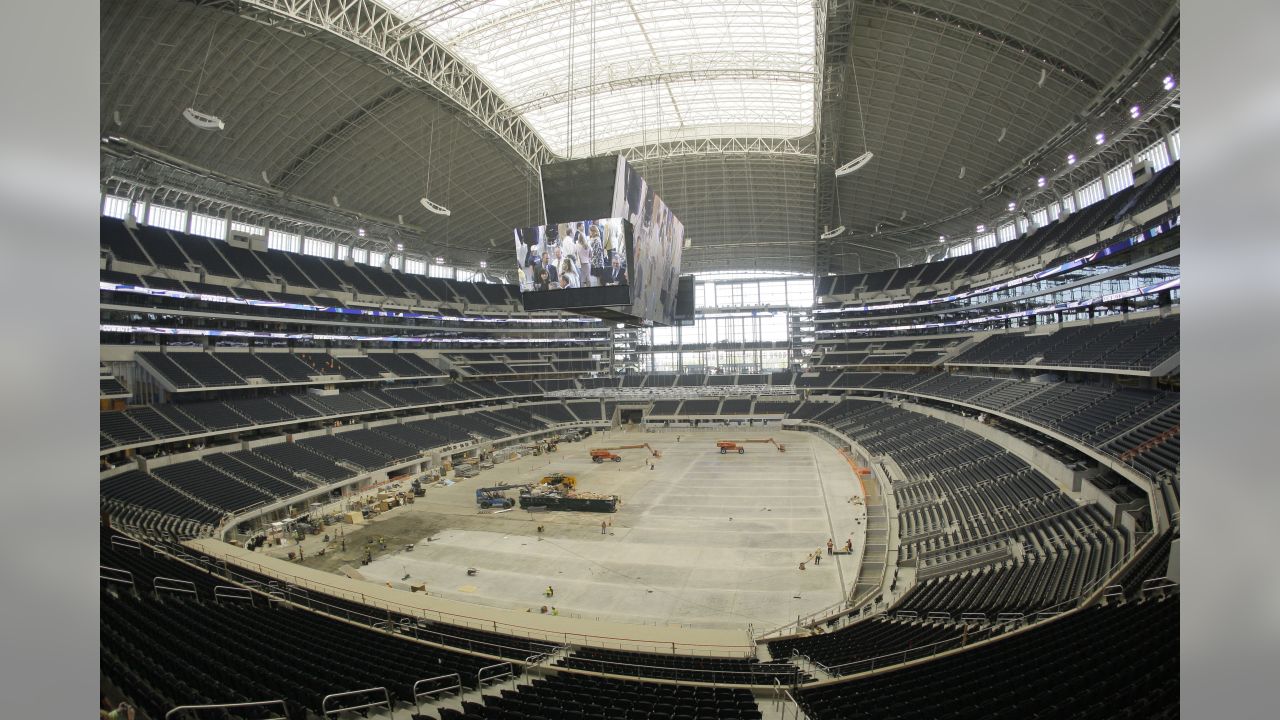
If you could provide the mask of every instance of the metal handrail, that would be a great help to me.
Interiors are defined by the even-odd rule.
[[[974,639],[966,629],[959,635],[936,642],[864,659],[828,666],[817,662],[813,663],[825,672],[833,676],[840,676],[886,668],[934,656],[942,652],[968,646]],[[973,635],[984,636],[980,639],[988,639],[1005,631],[1010,623],[999,623],[977,630]],[[846,669],[858,665],[866,666],[864,670],[850,672]],[[883,661],[902,658],[894,662]]]
[[[788,684],[795,684],[802,673],[800,669],[780,659],[770,663],[760,663],[761,666],[771,666],[785,667],[787,672],[770,672],[759,670],[719,670],[639,664],[577,657],[569,658],[577,663],[584,663],[586,667],[571,669],[581,669],[595,672],[691,682],[706,682],[712,684],[734,684],[757,685],[777,680],[779,676],[790,678]],[[748,682],[730,683],[715,679],[715,675],[728,676],[749,676]],[[678,676],[683,673],[694,674],[702,673],[712,676],[706,680]],[[638,672],[614,672],[603,666],[618,667]],[[713,659],[700,656],[688,656],[697,659]],[[643,669],[660,672],[643,673]],[[601,666],[593,669],[589,666],[593,664]],[[662,675],[673,675],[664,679]],[[758,677],[763,682],[755,682]]]
[[[389,693],[385,687],[373,687],[364,689],[331,694],[324,697],[321,704],[322,716],[326,718],[332,715],[346,711],[362,710],[377,707],[386,707],[389,713],[393,711]],[[346,697],[370,695],[378,692],[382,693],[384,699],[379,701],[360,705],[339,707],[331,710],[328,706],[331,700],[340,699]]]
[[[131,586],[135,585],[132,572],[107,566],[100,565],[100,580],[125,584]],[[109,575],[116,572],[120,576],[114,577]]]
[[[244,588],[233,586],[220,585],[214,587],[213,593],[215,601],[226,599],[227,600],[246,601],[252,605],[254,602],[254,594],[249,590]]]
[[[435,701],[435,696],[452,691],[456,691],[461,695],[462,687],[461,676],[457,672],[425,679],[414,682],[412,689],[416,713],[420,715],[422,710],[420,698],[429,697]],[[420,692],[419,688],[422,684],[451,679],[455,682],[450,685]]]
[[[160,576],[153,578],[153,589],[157,594],[161,591],[190,594],[199,597],[194,582]]]
[[[118,546],[127,549],[141,553],[141,544],[137,541],[131,538],[126,537],[122,535],[110,535],[110,544],[113,550]]]
[[[253,580],[237,573],[230,567],[243,563],[244,569],[269,577],[276,577],[280,581],[304,589],[309,586],[321,593],[338,599],[358,602],[372,609],[391,612],[428,621],[432,620],[455,626],[509,634],[517,638],[544,642],[551,646],[563,646],[569,644],[570,637],[617,642],[620,650],[625,644],[635,647],[660,644],[626,638],[570,632],[552,632],[475,617],[376,600],[362,593],[343,589],[329,584],[286,574],[240,558],[228,558],[227,576],[237,582],[245,583]],[[743,654],[726,656],[746,656],[753,649],[746,646],[692,643],[676,643],[681,647],[697,649],[709,648],[728,653],[738,651]],[[349,619],[350,611],[338,609],[337,616]],[[493,643],[487,643],[496,647],[506,647]],[[313,599],[312,604],[322,604]],[[450,637],[446,632],[439,635]],[[213,555],[207,550],[202,553]]]
[[[1141,585],[1139,591],[1140,595],[1144,600],[1149,592],[1162,591],[1172,588],[1177,588],[1180,584],[1167,577],[1163,577],[1150,578],[1144,581]]]
[[[785,690],[784,695],[794,708],[795,714],[794,716],[795,720],[809,720],[809,716],[803,711],[798,702],[789,690]],[[787,709],[785,704],[782,711],[782,720],[786,720],[786,715]]]
[[[482,688],[485,681],[493,681],[504,678],[514,677],[514,666],[509,662],[502,662],[480,668],[477,672],[476,676],[477,682],[476,689]],[[493,672],[489,676],[485,676],[486,671],[495,670],[503,667],[507,668],[505,672]]]
[[[174,707],[164,715],[164,720],[170,720],[177,717],[176,713],[182,712],[187,713],[193,712],[198,713],[205,710],[224,710],[240,708],[278,706],[283,710],[278,717],[259,719],[263,720],[288,720],[288,709],[284,700],[266,700],[267,701],[197,705],[185,705]]]

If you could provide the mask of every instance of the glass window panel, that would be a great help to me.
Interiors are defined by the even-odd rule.
[[[215,239],[225,239],[226,235],[226,222],[225,218],[205,215],[192,212],[190,226],[190,231],[192,234]]]
[[[1105,183],[1108,194],[1114,194],[1133,185],[1133,163],[1130,161],[1108,172],[1105,176]]]
[[[128,214],[132,202],[127,198],[115,196],[107,196],[103,205],[103,216],[122,219]]]
[[[276,230],[272,230],[267,233],[268,248],[278,250],[289,252],[300,252],[301,248],[301,236]]]
[[[333,258],[335,250],[335,243],[331,241],[326,241],[315,238],[303,237],[303,253],[320,257],[329,258]]]
[[[170,230],[184,231],[186,226],[186,211],[179,209],[152,204],[150,207],[146,224]]]

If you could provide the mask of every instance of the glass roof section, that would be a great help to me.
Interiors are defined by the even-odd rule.
[[[379,0],[413,27],[427,34],[470,65],[527,121],[556,155],[578,157],[639,145],[717,137],[798,137],[813,131],[816,85],[816,27],[812,0],[695,1],[665,0]]]

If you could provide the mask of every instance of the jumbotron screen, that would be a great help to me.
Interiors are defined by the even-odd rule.
[[[530,310],[628,306],[632,303],[630,272],[631,225],[620,218],[604,218],[515,229],[517,277],[525,307]]]
[[[644,324],[673,324],[679,274],[685,227],[647,182],[622,156],[563,161],[543,167],[541,177],[546,225],[515,230],[519,281],[525,309],[587,309],[595,305],[615,316]]]
[[[634,235],[634,253],[630,279],[633,288],[630,314],[640,319],[671,326],[675,321],[676,302],[684,237],[684,226],[653,189],[623,157],[619,155],[614,200],[615,216],[624,218],[632,224]]]

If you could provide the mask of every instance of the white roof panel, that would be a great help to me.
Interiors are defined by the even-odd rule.
[[[794,137],[812,132],[814,119],[816,28],[812,3],[801,0],[754,0],[750,2],[683,2],[676,0],[496,0],[490,1],[384,0],[384,5],[468,63],[536,130],[553,153],[576,156],[602,153],[642,143],[712,137]]]

